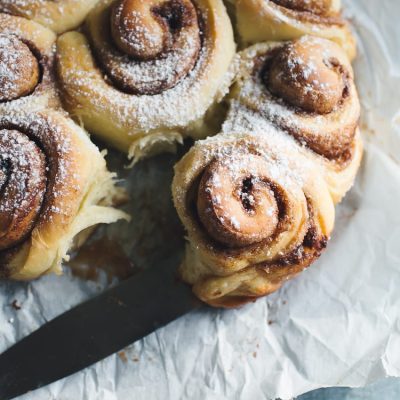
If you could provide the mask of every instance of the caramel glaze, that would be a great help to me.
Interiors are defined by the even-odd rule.
[[[114,279],[123,280],[128,278],[138,271],[129,257],[125,253],[123,249],[119,243],[106,237],[103,237],[93,242],[85,244],[80,248],[78,253],[65,265],[70,268],[73,275],[82,279],[98,282],[102,271],[106,274],[108,283],[111,283]]]
[[[109,20],[109,32],[107,36],[112,50],[108,52],[98,47],[97,43],[92,43],[95,55],[99,63],[105,71],[111,83],[123,92],[136,95],[156,95],[174,87],[193,69],[198,59],[202,43],[202,25],[200,17],[193,2],[189,0],[153,0],[144,2],[140,0],[118,0],[105,17]],[[130,66],[140,68],[141,72],[136,74],[126,73]],[[168,77],[161,77],[161,70],[167,71]],[[115,60],[115,55],[123,58]]]

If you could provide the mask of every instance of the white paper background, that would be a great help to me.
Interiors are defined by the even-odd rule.
[[[320,261],[274,295],[238,310],[228,311],[202,310],[184,317],[126,349],[123,357],[115,355],[82,372],[24,397],[31,400],[56,399],[136,400],[197,399],[268,399],[278,397],[287,399],[316,388],[330,386],[361,386],[388,375],[400,376],[400,215],[399,210],[400,201],[400,2],[393,0],[353,0],[346,3],[346,12],[352,19],[359,38],[359,56],[355,65],[358,84],[364,110],[362,125],[366,147],[365,159],[355,187],[338,209],[336,229],[326,252]],[[171,177],[172,157],[164,156],[144,163],[129,173],[132,195],[137,202],[129,207],[136,217],[129,230],[115,226],[107,230],[110,237],[120,236],[125,249],[139,266],[172,257],[174,263],[180,256],[170,256],[181,246],[178,222],[172,215],[168,184]],[[0,283],[0,351],[65,310],[102,290],[106,282],[87,282],[74,277],[67,271],[64,277],[46,277],[30,284]],[[23,307],[18,311],[9,305],[15,300]],[[140,236],[134,240],[130,234],[140,228]],[[60,345],[69,338],[60,338]]]

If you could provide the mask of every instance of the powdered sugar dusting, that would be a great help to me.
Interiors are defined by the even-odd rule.
[[[98,115],[100,119],[112,121],[112,125],[121,131],[120,135],[131,136],[133,142],[159,131],[166,135],[175,133],[176,138],[191,122],[199,121],[220,94],[219,90],[225,82],[224,69],[226,73],[233,51],[233,45],[230,41],[230,34],[223,38],[218,34],[216,38],[212,32],[216,29],[222,29],[227,19],[226,15],[209,17],[209,13],[201,13],[202,23],[200,33],[202,40],[200,49],[192,69],[172,87],[153,95],[138,95],[125,93],[114,86],[108,77],[99,67],[99,57],[94,57],[93,48],[81,38],[68,34],[61,37],[62,47],[60,54],[61,75],[68,98],[74,99],[73,112],[84,121]],[[160,79],[174,80],[175,71],[181,71],[179,59],[186,58],[188,50],[192,55],[193,39],[188,36],[185,40],[185,45],[157,60],[142,62],[133,62],[126,56],[120,56],[121,66],[126,60],[128,69],[134,74],[140,74],[141,78],[148,82]],[[98,26],[108,26],[110,15],[96,8],[88,20],[88,32],[95,31],[95,35],[105,35],[97,31]],[[105,9],[110,5],[109,1],[99,5]],[[78,104],[86,104],[80,108]],[[104,46],[113,46],[109,43]],[[218,9],[216,13],[223,12]],[[80,53],[79,57],[73,56]]]
[[[68,215],[71,211],[68,202],[64,202],[63,198],[71,189],[78,191],[82,189],[79,185],[74,186],[74,181],[78,182],[79,175],[71,176],[71,172],[75,170],[71,156],[72,152],[79,153],[80,149],[75,149],[70,136],[56,120],[52,121],[52,116],[44,117],[39,114],[24,114],[19,112],[0,118],[0,127],[3,127],[2,138],[4,143],[21,143],[21,148],[12,154],[4,153],[0,154],[0,158],[4,164],[12,161],[12,165],[23,167],[30,152],[39,152],[45,160],[46,165],[45,170],[47,185],[45,201],[38,223],[51,220],[55,214]],[[33,178],[32,188],[36,186],[39,171],[35,170],[35,165],[31,165],[29,171]],[[19,179],[13,180],[15,185],[23,185],[27,182],[22,175]],[[10,190],[16,194],[24,192],[19,186]],[[17,174],[24,174],[23,170],[17,169]]]
[[[31,111],[53,107],[57,107],[59,103],[55,86],[54,75],[55,35],[49,30],[23,18],[0,13],[0,72],[1,89],[0,114],[15,113],[19,111]]]
[[[306,112],[290,105],[282,99],[272,94],[263,80],[260,71],[260,66],[264,65],[269,59],[282,45],[262,45],[256,45],[242,53],[238,63],[238,74],[236,80],[237,87],[234,92],[235,101],[245,109],[251,110],[258,114],[260,118],[269,121],[283,131],[293,136],[302,145],[306,144],[323,157],[326,151],[327,158],[334,159],[350,146],[355,133],[359,116],[360,108],[358,99],[354,84],[351,78],[352,74],[351,68],[343,53],[338,52],[339,60],[346,73],[346,94],[330,113],[322,114]],[[305,86],[304,93],[315,91],[316,87],[329,92],[332,89],[316,81],[307,86],[306,79],[315,72],[316,64],[313,60],[321,56],[329,60],[333,54],[327,51],[325,53],[311,56],[306,65],[304,60],[300,57],[289,61],[289,72],[293,71],[293,81],[301,80],[301,84]],[[308,37],[300,39],[301,45],[305,47],[320,43],[323,39]],[[300,78],[296,76],[299,72],[298,65],[303,65],[300,69],[303,74]]]

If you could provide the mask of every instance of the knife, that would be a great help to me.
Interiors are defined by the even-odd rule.
[[[199,307],[202,303],[194,297],[189,287],[177,279],[176,262],[166,262],[165,264],[145,269],[125,281],[63,314],[43,326],[0,355],[0,400],[8,400],[44,386],[77,372],[120,350],[183,315]]]

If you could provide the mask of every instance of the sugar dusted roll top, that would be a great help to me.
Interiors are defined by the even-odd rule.
[[[55,56],[54,49],[56,38],[53,32],[37,23],[23,18],[0,13],[0,114],[18,110],[36,110],[52,107],[57,107],[59,103],[56,92],[53,69]]]
[[[50,272],[60,273],[62,261],[68,258],[67,254],[78,234],[88,228],[100,223],[110,223],[127,216],[123,212],[110,208],[116,191],[113,181],[113,175],[107,171],[105,160],[96,147],[90,141],[86,133],[63,115],[54,111],[26,114],[22,113],[0,116],[0,277],[23,280],[33,279]]]
[[[324,174],[335,203],[340,201],[352,185],[361,160],[362,146],[358,125],[360,113],[360,106],[351,65],[344,51],[336,44],[328,40],[311,36],[306,36],[289,42],[274,42],[257,44],[238,54],[236,74],[231,95],[231,108],[223,129],[229,132],[247,129],[254,133],[264,134],[266,125],[272,126],[276,130],[294,139],[302,153],[315,162]]]
[[[99,0],[0,0],[0,12],[3,12],[33,20],[50,29],[57,33],[61,33],[71,29],[74,29],[81,25],[89,11]]]
[[[220,135],[197,143],[176,166],[173,184],[173,199],[179,215],[187,231],[189,242],[181,269],[182,278],[193,286],[194,293],[202,300],[210,305],[222,307],[235,307],[275,291],[288,279],[295,276],[314,261],[325,247],[333,227],[334,215],[334,205],[326,184],[322,177],[309,161],[298,153],[296,148],[272,137],[267,140],[245,133],[232,135]]]
[[[341,15],[341,0],[236,0],[236,16],[238,23],[238,31],[243,41],[248,44],[265,41],[276,40],[291,40],[309,34],[332,40],[341,46],[352,60],[356,54],[356,43],[348,23]]]
[[[91,13],[86,22],[86,36],[77,32],[70,32],[61,36],[58,41],[59,62],[58,69],[64,103],[71,114],[83,122],[87,129],[136,160],[144,155],[157,152],[171,147],[184,136],[201,132],[206,112],[218,102],[228,89],[227,71],[235,51],[231,24],[221,0],[178,0],[162,1],[154,0],[145,2],[138,0],[102,0]]]
[[[362,148],[358,126],[360,107],[350,62],[342,49],[330,40],[306,36],[297,40],[286,42],[257,44],[238,54],[234,82],[230,95],[230,108],[221,133],[214,137],[197,143],[176,166],[173,184],[173,195],[175,206],[188,234],[188,243],[181,271],[183,279],[193,286],[194,293],[205,302],[213,306],[230,307],[241,305],[279,289],[284,282],[296,275],[318,258],[325,247],[332,231],[334,222],[334,205],[340,201],[352,185],[361,160]]]

